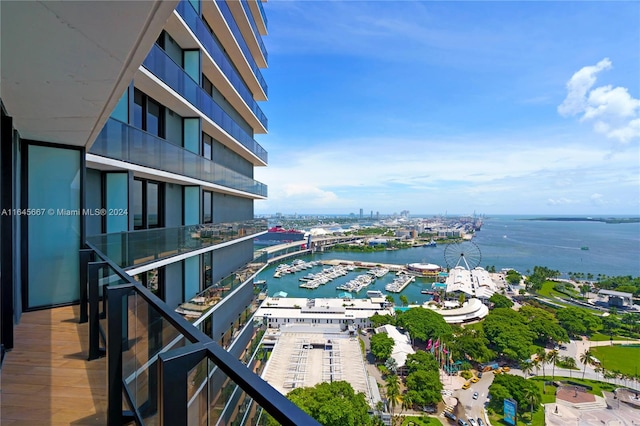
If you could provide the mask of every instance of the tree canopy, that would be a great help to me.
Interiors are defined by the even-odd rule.
[[[366,401],[365,395],[361,392],[355,393],[351,385],[345,381],[337,381],[333,382],[324,382],[310,388],[296,388],[286,396],[299,407],[313,417],[321,424],[327,426],[368,426],[373,424],[373,419],[368,415],[369,406]]]
[[[482,323],[482,327],[486,337],[497,352],[502,354],[506,357],[515,361],[519,361],[528,358],[531,354],[531,347],[536,336],[529,328],[527,323],[523,317],[517,312],[507,308],[500,308],[492,310]]]
[[[441,340],[448,341],[452,334],[451,326],[447,324],[441,315],[431,310],[420,307],[415,307],[399,314],[397,318],[396,324],[406,329],[410,334],[411,338],[426,341],[430,338],[434,340],[440,338]]]
[[[523,316],[528,325],[529,329],[537,335],[536,340],[541,344],[539,345],[544,346],[548,340],[552,340],[556,342],[568,342],[569,338],[567,333],[563,327],[559,324],[557,319],[552,313],[540,308],[529,306],[524,306],[519,309],[519,314]]]
[[[438,370],[430,370],[420,369],[408,375],[406,379],[407,393],[415,404],[422,405],[420,406],[435,404],[441,400],[441,391],[444,387],[440,381],[439,372]]]
[[[587,335],[591,334],[598,329],[601,325],[600,319],[585,309],[574,307],[567,307],[557,311],[556,316],[559,321],[561,326],[566,330],[569,335],[575,336],[587,334]]]
[[[491,398],[489,406],[497,412],[503,413],[504,398],[512,398],[517,401],[518,412],[522,413],[527,411],[530,405],[527,396],[537,395],[539,401],[541,397],[540,390],[536,384],[532,381],[519,376],[507,374],[496,375],[493,382],[489,388]]]
[[[511,308],[514,304],[509,298],[503,295],[498,293],[494,293],[489,299],[489,303],[490,302],[494,304],[494,308]]]
[[[489,341],[486,337],[481,324],[466,325],[464,328],[460,328],[454,332],[454,339],[447,345],[452,352],[452,355],[455,360],[463,360],[469,358],[477,362],[487,362],[495,358],[495,353],[489,349]]]
[[[385,333],[378,333],[371,336],[370,342],[371,352],[378,360],[385,360],[389,358],[393,350],[394,340]]]
[[[414,354],[409,354],[406,359],[405,366],[409,374],[419,370],[431,370],[438,371],[439,366],[433,354],[421,350],[417,350]]]

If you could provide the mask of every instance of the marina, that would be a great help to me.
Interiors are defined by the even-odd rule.
[[[403,291],[405,287],[415,280],[415,276],[406,274],[402,274],[397,276],[393,281],[385,286],[385,290],[389,292],[395,293],[399,293]]]

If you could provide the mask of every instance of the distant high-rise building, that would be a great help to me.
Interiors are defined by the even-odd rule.
[[[359,215],[360,219],[363,219],[363,209],[361,208],[359,213],[360,213]]]

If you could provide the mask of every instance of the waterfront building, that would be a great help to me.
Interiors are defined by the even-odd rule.
[[[469,270],[462,266],[457,266],[450,270],[445,282],[447,287],[446,290],[447,293],[463,293],[468,296],[475,297],[483,299],[487,299],[493,295],[496,291],[496,286],[488,272],[484,268],[479,267]]]
[[[267,231],[266,221],[254,221],[254,201],[267,198],[267,186],[253,179],[254,167],[267,166],[267,153],[254,136],[267,132],[268,120],[258,104],[267,99],[267,85],[260,69],[267,67],[267,54],[262,39],[267,33],[267,20],[260,0],[225,1],[155,0],[140,2],[2,2],[2,117],[0,201],[0,284],[3,393],[0,422],[77,423],[88,417],[98,424],[142,423],[158,416],[164,424],[186,424],[188,419],[239,424],[256,424],[262,412],[256,401],[284,424],[315,423],[241,364],[240,360],[253,369],[253,353],[261,333],[254,325],[253,314],[259,302],[252,280],[267,260],[254,257],[253,240]],[[76,322],[73,348],[60,344],[55,331]],[[186,311],[198,313],[194,326],[173,310],[189,301]],[[186,375],[195,367],[207,373],[188,380]],[[18,386],[25,376],[42,388]],[[58,386],[57,371],[64,371],[65,382]],[[39,401],[37,411],[25,408],[35,399]],[[108,296],[109,303],[99,305],[99,296]],[[42,358],[23,355],[37,350]],[[163,375],[177,379],[171,386]]]
[[[261,321],[269,328],[277,328],[291,324],[302,324],[316,326],[321,326],[334,324],[339,325],[345,330],[350,329],[354,330],[371,327],[370,318],[373,314],[386,315],[394,315],[393,309],[387,305],[386,301],[382,298],[355,299],[321,298],[314,299],[300,298],[280,298],[268,297],[255,314],[256,321]]]

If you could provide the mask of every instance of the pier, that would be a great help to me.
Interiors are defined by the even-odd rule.
[[[384,268],[390,271],[395,272],[408,272],[408,271],[405,265],[389,264],[385,264],[373,262],[354,261],[337,259],[332,259],[328,260],[323,260],[320,262],[324,265],[333,266],[337,266],[341,265],[346,266],[352,266],[356,268],[365,269]]]

